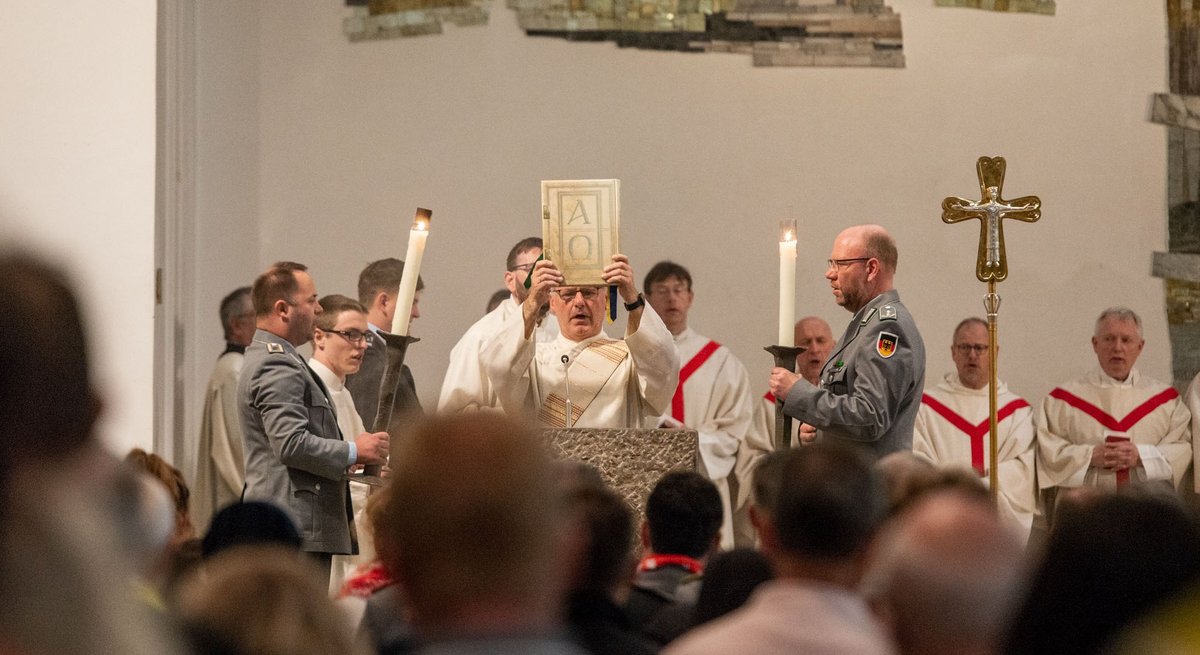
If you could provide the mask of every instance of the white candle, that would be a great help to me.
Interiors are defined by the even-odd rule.
[[[795,297],[795,288],[797,244],[796,220],[780,221],[779,264],[779,328],[777,345],[794,347]]]
[[[409,332],[412,307],[431,218],[432,211],[418,207],[410,233],[401,281],[397,294],[394,314],[391,329],[391,334],[406,336]]]

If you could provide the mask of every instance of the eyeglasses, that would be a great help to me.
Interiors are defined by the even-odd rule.
[[[369,341],[372,337],[370,331],[361,331],[356,329],[344,330],[322,330],[322,332],[336,334],[347,340],[350,344],[358,345]]]
[[[870,261],[871,257],[859,257],[861,258],[831,259],[828,260],[828,270],[833,269],[841,270],[846,267],[855,263]]]
[[[514,265],[512,268],[508,269],[510,271],[514,271],[521,270],[529,272],[535,266],[536,262],[530,262],[530,263]]]
[[[963,355],[970,355],[972,352],[978,355],[981,355],[989,351],[990,346],[986,344],[955,344],[953,347],[956,352]]]
[[[567,288],[559,289],[554,291],[563,302],[571,302],[577,294],[582,296],[585,301],[590,301],[594,299],[598,296],[599,292],[598,288],[592,287],[578,287],[576,288]]]

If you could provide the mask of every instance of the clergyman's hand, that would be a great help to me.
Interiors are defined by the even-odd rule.
[[[617,285],[619,294],[626,304],[636,302],[638,294],[632,269],[626,256],[622,254],[613,254],[612,263],[606,266],[602,273],[602,277],[609,285]]]

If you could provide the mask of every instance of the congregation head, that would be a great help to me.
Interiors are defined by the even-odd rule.
[[[1024,549],[1020,539],[1002,522],[986,496],[967,495],[951,490],[929,493],[892,520],[881,533],[873,549],[872,561],[861,586],[865,595],[890,632],[900,652],[905,655],[928,654],[989,653],[1001,637],[1023,589]]]
[[[487,608],[505,607],[507,612],[520,612],[531,620],[552,612],[562,587],[564,569],[559,565],[565,534],[562,507],[550,458],[533,432],[507,419],[470,414],[432,418],[416,427],[404,439],[393,442],[390,500],[383,513],[388,548],[383,554],[412,605],[414,624],[428,632],[437,632],[472,622],[473,616]]]
[[[573,522],[578,536],[579,551],[571,585],[571,589],[610,593],[625,581],[631,568],[631,551],[633,543],[633,529],[632,516],[628,506],[621,496],[605,486],[587,485],[570,490],[565,497],[565,509]]]
[[[0,332],[6,345],[0,352],[0,419],[3,423],[5,437],[0,440],[0,488],[8,477],[5,472],[43,459],[62,460],[91,440],[94,425],[100,410],[100,402],[93,389],[88,355],[89,349],[80,308],[68,280],[62,271],[44,262],[20,253],[0,254],[0,304],[7,309],[0,316]]]
[[[774,507],[768,510],[772,536],[772,549],[790,556],[819,560],[847,559],[861,555],[886,514],[885,491],[881,480],[863,454],[844,446],[819,443],[787,452],[785,460],[774,473],[779,476]]]
[[[721,527],[723,507],[717,487],[708,478],[694,471],[672,471],[664,475],[656,484],[646,501],[646,531],[650,548],[654,553],[683,555],[694,558],[704,557],[715,548]]]
[[[1008,631],[1005,648],[1007,653],[1093,653],[1098,651],[1123,626],[1200,580],[1200,531],[1194,515],[1177,496],[1148,488],[1111,492],[1095,491],[1058,502],[1048,537],[1029,583],[1029,588]]]

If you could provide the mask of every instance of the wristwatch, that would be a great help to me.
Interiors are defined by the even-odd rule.
[[[627,312],[631,312],[640,308],[645,305],[645,300],[642,294],[639,293],[636,300],[631,303],[625,303],[624,307]]]

